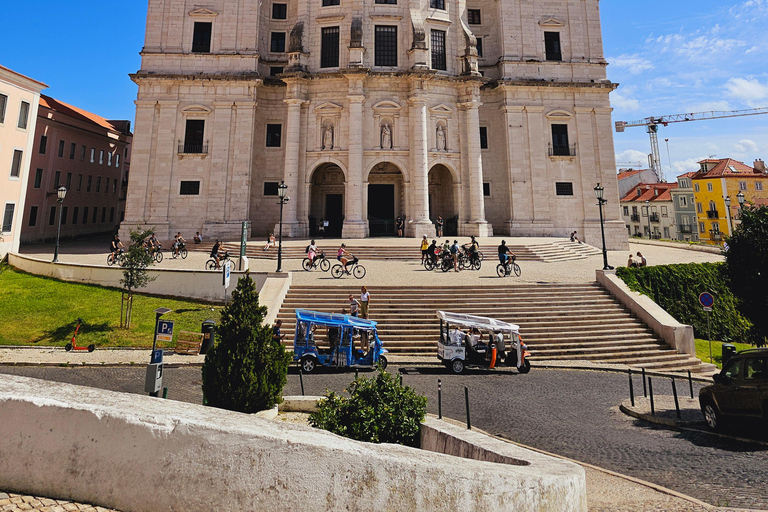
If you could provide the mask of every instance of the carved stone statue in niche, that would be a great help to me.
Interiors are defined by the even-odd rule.
[[[303,52],[303,22],[297,22],[291,31],[289,41],[289,45],[288,52]]]
[[[322,149],[328,150],[333,149],[334,145],[334,128],[333,124],[329,124],[324,127],[322,145]]]
[[[362,17],[353,17],[351,24],[350,35],[350,47],[357,48],[362,48],[363,30],[363,21]]]
[[[438,124],[437,129],[437,151],[446,151],[446,133],[445,128],[442,124]]]
[[[389,124],[384,123],[381,127],[381,149],[392,149],[392,143],[391,128]]]

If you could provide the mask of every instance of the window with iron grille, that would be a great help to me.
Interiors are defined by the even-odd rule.
[[[554,124],[551,126],[552,136],[552,156],[570,156],[570,152],[568,134],[568,126],[564,124]]]
[[[286,36],[285,32],[271,32],[271,38],[270,51],[276,53],[285,53],[285,46]]]
[[[375,26],[375,47],[374,66],[397,66],[397,26]]]
[[[25,129],[27,128],[30,105],[28,102],[22,101],[20,107],[18,123],[18,128]]]
[[[266,147],[281,147],[281,133],[282,125],[278,124],[267,124]]]
[[[14,150],[12,160],[12,164],[10,172],[10,178],[19,178],[20,174],[23,157],[23,150]]]
[[[321,60],[320,67],[324,68],[339,67],[339,27],[328,27],[321,30]]]
[[[28,225],[29,227],[33,227],[36,226],[38,214],[38,206],[31,206],[30,209],[30,213]]]
[[[471,24],[481,24],[481,13],[479,9],[468,9],[468,23]]]
[[[378,4],[397,4],[397,0],[375,0],[375,3]]]
[[[546,60],[551,61],[561,61],[562,59],[560,39],[560,35],[559,32],[544,32],[545,40],[545,44]]]
[[[42,182],[43,173],[43,169],[41,168],[37,168],[35,173],[34,188],[38,189],[41,188]]]
[[[480,145],[481,149],[488,149],[487,127],[481,127],[479,128],[480,134]]]
[[[483,42],[482,38],[478,37],[476,39],[476,47],[478,55],[478,57],[483,57]]]
[[[4,123],[7,104],[8,96],[1,94],[0,95],[0,124]]]
[[[445,38],[447,32],[436,30],[431,30],[431,51],[432,69],[447,70]]]
[[[430,0],[430,8],[436,9],[445,10],[445,0]]]
[[[340,5],[340,0],[322,0],[322,6],[336,6]]]
[[[279,182],[264,182],[264,187],[263,196],[278,196],[278,190]]]
[[[11,230],[14,212],[15,210],[15,203],[6,203],[5,208],[2,226],[2,232],[8,232]]]
[[[45,135],[41,135],[40,139],[39,152],[41,154],[45,154],[47,149],[47,136]]]
[[[570,182],[555,182],[556,190],[556,195],[561,196],[573,196],[573,184]]]
[[[186,119],[185,136],[183,148],[183,153],[194,154],[198,154],[205,153],[204,148],[204,140],[205,120],[193,119]]]
[[[281,3],[273,3],[272,8],[272,19],[278,19],[283,20],[287,19],[287,4]]]
[[[211,45],[212,22],[195,22],[193,32],[192,53],[210,53]]]
[[[180,195],[199,195],[200,185],[200,181],[180,181]]]

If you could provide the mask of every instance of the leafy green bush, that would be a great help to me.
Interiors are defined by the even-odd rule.
[[[239,280],[231,301],[222,311],[220,323],[215,330],[219,342],[208,352],[202,369],[203,393],[208,405],[230,410],[249,413],[270,408],[282,401],[281,393],[286,381],[287,371],[291,358],[280,341],[273,339],[271,327],[263,324],[266,308],[258,305],[258,297],[253,280],[248,273]]]
[[[426,397],[418,394],[409,386],[402,386],[402,376],[395,377],[380,368],[376,376],[369,378],[361,377],[354,380],[346,391],[351,395],[348,399],[331,391],[327,393],[326,398],[320,401],[318,411],[311,414],[309,419],[311,425],[356,440],[377,443],[394,443],[418,447],[420,423],[424,420],[427,401]]]
[[[729,288],[729,280],[725,274],[723,264],[715,263],[704,263],[700,264],[687,264],[665,265],[637,268],[619,267],[616,274],[633,290],[647,295],[681,323],[692,325],[697,338],[708,338],[707,317],[697,297],[703,292],[710,292],[715,298],[715,303],[710,317],[711,339],[725,341],[747,341],[752,323],[738,311],[738,301]]]

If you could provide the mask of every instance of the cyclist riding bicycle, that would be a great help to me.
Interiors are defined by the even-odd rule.
[[[349,273],[347,269],[347,265],[354,256],[346,250],[346,244],[342,243],[337,253],[337,258],[342,264],[344,268],[344,272]]]
[[[119,235],[114,235],[114,239],[110,242],[110,251],[113,261],[116,260],[119,251],[124,248],[118,236]]]
[[[516,259],[516,255],[506,246],[506,241],[502,239],[501,245],[498,246],[498,254],[500,263],[505,266],[507,275],[510,271],[507,265],[510,258],[513,263]]]
[[[221,245],[221,243],[219,239],[217,239],[211,250],[210,257],[214,259],[216,264],[216,269],[220,268],[220,259],[219,252]]]
[[[180,248],[183,246],[181,245],[186,243],[186,240],[182,237],[180,232],[176,232],[178,233],[174,236],[173,251],[175,256],[179,255]]]
[[[308,245],[306,250],[307,252],[307,257],[309,261],[309,264],[312,265],[318,253],[318,248],[314,239],[313,239],[309,245]]]
[[[475,236],[471,236],[471,241],[461,246],[467,256],[474,258],[478,254],[479,250],[479,243],[476,241]]]

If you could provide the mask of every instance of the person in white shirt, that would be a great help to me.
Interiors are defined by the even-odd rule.
[[[458,326],[454,326],[453,330],[449,333],[450,340],[452,345],[462,346],[465,338],[465,334],[460,330]]]

